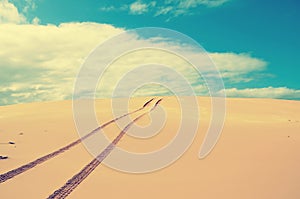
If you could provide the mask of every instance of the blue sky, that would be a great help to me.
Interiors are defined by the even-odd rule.
[[[47,57],[52,50],[58,50],[57,45],[50,48],[54,40],[59,40],[63,44],[72,40],[62,39],[65,35],[59,36],[59,32],[80,32],[97,36],[92,31],[103,31],[112,36],[124,30],[143,27],[160,27],[172,29],[186,34],[201,44],[215,59],[218,67],[229,74],[227,78],[225,73],[224,83],[229,97],[255,97],[289,99],[300,100],[300,61],[298,57],[300,53],[300,27],[298,19],[300,19],[300,2],[296,0],[279,1],[263,0],[166,0],[159,1],[133,0],[118,1],[84,0],[75,1],[68,0],[0,0],[0,42],[9,45],[18,44],[26,47],[22,50],[17,51],[13,50],[8,51],[1,57],[0,66],[2,73],[0,77],[0,105],[37,101],[69,99],[74,77],[63,75],[63,71],[57,72],[62,68],[66,69],[63,58],[52,53],[51,60],[58,60],[55,64],[56,71],[50,66],[45,67],[49,62]],[[39,37],[34,40],[36,48],[49,44],[49,50],[40,54],[40,58],[34,58],[30,55],[25,56],[30,51],[35,52],[35,48],[30,43],[32,37]],[[69,69],[75,76],[80,64],[80,59],[84,59],[85,54],[78,54],[78,59],[74,60],[73,68]],[[70,80],[69,88],[59,89],[54,86],[67,80]],[[43,79],[29,78],[30,80],[23,82],[27,78],[22,76],[29,73],[33,76],[43,77]],[[82,50],[87,54],[96,46],[91,44]],[[92,41],[84,40],[73,46],[78,47]],[[47,94],[50,90],[55,93],[55,97],[48,99]],[[24,82],[30,84],[30,88],[21,86]],[[15,60],[20,60],[24,66],[19,66]],[[24,53],[24,57],[18,54],[14,60],[15,53]],[[222,62],[229,65],[223,69]],[[94,39],[96,44],[103,40]],[[88,23],[84,28],[81,23]],[[73,40],[80,41],[78,37]],[[236,78],[243,76],[242,80]]]

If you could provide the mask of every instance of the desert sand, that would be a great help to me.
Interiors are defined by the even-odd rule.
[[[265,99],[227,99],[227,111],[223,131],[217,144],[211,153],[204,159],[198,159],[199,149],[204,139],[209,124],[211,106],[209,97],[199,97],[200,123],[196,137],[191,146],[181,158],[171,165],[163,169],[145,174],[132,174],[117,171],[101,164],[67,197],[76,199],[81,198],[195,198],[249,198],[296,199],[300,198],[300,101]],[[45,102],[4,106],[0,107],[0,156],[8,156],[8,158],[0,160],[0,175],[56,150],[79,138],[73,119],[71,101],[61,101],[59,102]],[[4,199],[17,198],[46,198],[62,186],[94,158],[86,149],[84,145],[80,143],[69,150],[5,182],[0,184],[0,197]],[[118,144],[119,147],[136,152],[148,152],[158,149],[166,144],[174,136],[180,120],[180,107],[175,97],[164,97],[159,106],[165,110],[167,116],[165,125],[159,134],[149,139],[138,139],[125,135]],[[96,111],[101,124],[114,118],[110,108],[110,99],[96,100]],[[103,129],[105,134],[112,140],[120,133],[121,129],[113,123]],[[130,110],[134,110],[142,106],[150,97],[130,99]],[[151,116],[147,115],[137,122],[140,126],[147,125],[151,122]],[[143,111],[128,116],[132,118],[138,117]]]

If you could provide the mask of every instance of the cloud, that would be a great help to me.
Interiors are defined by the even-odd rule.
[[[124,30],[107,24],[87,23],[64,23],[59,25],[19,24],[0,24],[0,40],[3,41],[0,47],[0,104],[22,103],[36,101],[71,99],[74,81],[82,63],[91,51],[99,44],[111,37],[124,31]],[[200,74],[197,73],[189,63],[179,57],[165,51],[145,49],[123,56],[110,66],[104,75],[101,83],[102,87],[97,93],[97,97],[109,97],[114,88],[122,75],[129,73],[132,75],[132,84],[141,77],[140,73],[130,72],[134,67],[148,63],[157,63],[169,66],[177,73],[183,75],[190,83],[198,95],[207,95],[208,91]],[[253,57],[249,54],[222,53],[209,53],[210,56],[225,77],[230,81],[238,82],[243,81],[242,77],[255,71],[262,72],[266,67],[266,62],[260,59]],[[181,48],[184,52],[195,58],[203,55],[199,54],[189,47],[163,40],[159,38],[153,39],[143,39],[138,35],[128,35],[127,44],[136,47],[146,43],[155,43],[157,47],[163,49],[167,47],[175,49]],[[174,83],[180,91],[182,85],[177,82],[177,75],[162,75],[167,73],[163,69],[149,71],[149,75],[153,76],[158,81]],[[166,90],[151,86],[143,89],[144,95],[158,95],[161,93],[166,94]],[[141,96],[141,90],[137,95]],[[108,51],[106,56],[110,56]],[[22,37],[18,36],[22,33]],[[203,67],[203,71],[207,70]]]
[[[24,15],[19,13],[18,9],[11,3],[7,1],[9,0],[0,0],[0,24],[3,23],[18,23],[16,24],[26,23],[26,19]]]
[[[116,28],[110,25],[93,23],[65,23],[57,26],[53,25],[15,24],[0,24],[0,40],[2,41],[0,47],[0,104],[22,103],[36,101],[71,99],[73,84],[79,69],[84,59],[89,53],[94,48],[100,43],[112,36],[123,31],[122,29]],[[22,37],[19,36],[22,32]]]
[[[178,8],[186,8],[184,9],[194,8],[198,6],[203,5],[209,7],[216,7],[220,6],[229,1],[230,0],[168,0],[166,1],[170,3],[170,2],[178,4]]]
[[[264,88],[252,88],[240,89],[234,88],[226,89],[226,95],[229,97],[239,97],[244,98],[242,97],[251,98],[269,98],[288,99],[300,99],[300,90],[291,89],[286,87],[276,87],[278,88],[271,87],[268,87]]]
[[[22,13],[28,13],[28,12],[36,9],[36,4],[34,0],[25,0],[25,5],[22,11],[24,12]]]
[[[98,8],[100,9],[100,11],[108,12],[116,10],[117,8],[113,6],[107,6],[106,7],[102,7]]]
[[[235,53],[211,53],[209,54],[213,61],[220,70],[221,70],[223,78],[225,78],[229,81],[234,82],[246,81],[251,81],[256,76],[249,77],[250,72],[251,73],[264,71],[266,68],[268,63],[264,60],[252,57],[251,56],[250,54],[244,53],[237,54]]]
[[[32,20],[32,24],[38,25],[40,23],[40,19],[38,17],[34,17]]]
[[[234,53],[210,53],[210,56],[217,66],[220,66],[222,71],[226,72],[230,71],[234,71],[240,73],[248,73],[252,71],[261,71],[266,69],[267,64],[268,63],[263,60],[257,58],[251,57],[251,55],[250,54],[242,53],[238,54]]]
[[[167,7],[161,6],[163,7],[159,7],[156,12],[155,15],[155,16],[164,15],[168,14],[174,10],[174,7],[172,6],[165,6]]]
[[[173,17],[177,17],[183,15],[191,15],[195,14],[194,10],[191,9],[197,8],[201,6],[204,6],[210,8],[221,6],[230,0],[165,0],[165,1],[164,5],[160,6],[157,10],[155,16],[162,15],[170,15]]]
[[[157,4],[156,3],[155,1],[152,1],[147,4],[142,2],[143,1],[137,0],[139,1],[134,2],[131,4],[130,4],[129,8],[129,12],[132,14],[140,15],[141,14],[148,12],[149,8],[153,7]]]
[[[173,17],[177,17],[183,15],[190,15],[195,14],[193,9],[198,7],[203,6],[211,8],[220,6],[231,0],[171,0],[157,1],[137,0],[128,5],[124,4],[118,7],[111,5],[105,7],[101,7],[100,10],[107,12],[126,11],[130,14],[135,15],[139,15],[147,13],[154,15],[152,16],[168,15],[169,19]]]
[[[10,10],[13,15],[3,11],[1,16],[6,16],[6,21],[0,25],[0,100],[0,105],[38,101],[46,101],[71,99],[73,90],[74,82],[81,65],[90,52],[98,45],[115,35],[124,32],[124,30],[108,24],[103,24],[86,22],[80,23],[71,22],[58,25],[40,25],[37,17],[31,24],[22,24],[26,19],[19,14],[14,6],[6,1],[1,1],[1,9]],[[147,63],[167,65],[176,73],[172,74],[163,68],[147,71],[147,75],[153,77],[153,81],[173,84],[182,93],[186,95],[183,82],[179,83],[177,74],[183,75],[198,95],[207,95],[208,91],[202,78],[188,62],[178,56],[159,50],[143,49],[123,56],[110,65],[104,75],[97,92],[97,97],[109,97],[120,79],[125,74],[129,74],[131,80],[127,86],[136,85],[141,77],[141,72],[134,72],[134,67]],[[215,53],[207,53],[221,71],[226,83],[251,81],[255,76],[255,72],[264,73],[268,62],[245,53],[220,52]],[[226,90],[228,96],[239,97],[258,97],[299,99],[299,90],[295,90],[284,87],[278,88],[269,87],[267,88],[252,88],[244,89],[232,88]],[[143,38],[139,35],[128,34],[126,43],[136,48],[144,44],[154,44],[159,48],[182,49],[182,52],[196,59],[201,58],[202,54],[193,50],[193,48],[160,38],[150,39]],[[166,88],[150,83],[137,91],[136,96],[151,95],[162,95],[171,94]],[[202,71],[209,73],[205,67],[206,61],[205,56],[201,62],[203,66]],[[99,58],[103,59],[111,54],[108,50],[105,55]],[[127,94],[125,89],[120,95]],[[90,74],[87,79],[91,78],[94,74]]]

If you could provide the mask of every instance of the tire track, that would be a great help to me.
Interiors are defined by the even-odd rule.
[[[135,122],[143,117],[155,109],[161,101],[163,99],[159,99],[155,104],[151,110],[137,117],[124,128],[117,137],[113,140],[111,144],[110,144],[94,159],[88,164],[78,173],[66,182],[66,184],[57,190],[46,199],[61,199],[65,198],[86,178],[98,167],[101,163],[110,153],[115,147],[117,144],[126,133],[127,131]]]
[[[88,134],[69,144],[51,153],[41,157],[35,160],[17,168],[0,175],[0,184],[5,182],[6,181],[31,169],[38,165],[43,163],[63,153],[68,150],[77,145],[82,141],[86,139],[96,133],[101,129],[113,123],[122,118],[142,110],[148,106],[155,98],[152,98],[152,99],[148,101],[140,108],[136,110],[123,115],[109,121],[95,129]]]

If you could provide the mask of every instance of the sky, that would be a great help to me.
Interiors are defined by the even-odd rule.
[[[75,80],[81,66],[91,51],[104,41],[128,30],[144,27],[158,27],[170,29],[183,33],[197,42],[204,48],[221,73],[227,97],[249,97],[300,100],[300,82],[299,78],[300,70],[300,25],[298,19],[300,19],[300,2],[296,0],[281,1],[277,0],[169,0],[126,0],[122,1],[100,0],[0,0],[0,105],[4,105],[42,101],[62,100],[71,99]],[[147,57],[146,51],[138,55],[139,59],[126,58],[112,66],[106,78],[107,85],[98,88],[97,97],[107,97],[111,91],[100,89],[109,87],[109,83],[118,80],[119,71],[127,71],[123,68],[139,63]],[[202,84],[201,77],[195,77],[192,72],[188,72],[186,64],[175,66],[174,57],[164,54],[164,60],[158,59],[158,55],[150,61],[161,62],[167,61],[186,76],[195,87],[196,94],[201,95],[207,94]],[[144,90],[140,91],[139,95],[160,95],[168,94],[164,89],[157,86],[146,86]],[[142,41],[137,36],[130,38],[131,43],[136,44]],[[163,44],[175,48],[177,44]],[[131,78],[139,77],[138,73]],[[152,74],[159,76],[159,72]]]

